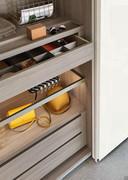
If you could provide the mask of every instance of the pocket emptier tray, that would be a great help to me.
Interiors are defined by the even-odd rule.
[[[39,84],[44,81],[48,80],[65,72],[76,67],[89,61],[94,58],[94,52],[93,43],[91,43],[83,38],[73,35],[75,36],[67,37],[65,38],[69,38],[69,43],[61,47],[59,47],[46,53],[42,50],[42,54],[35,55],[31,56],[34,62],[31,62],[32,66],[29,67],[19,71],[15,69],[15,73],[9,77],[0,79],[0,102],[2,102],[23,92]],[[11,61],[9,60],[8,59],[4,61]],[[39,52],[35,52],[33,53],[37,53]],[[40,62],[40,58],[42,59]],[[27,53],[31,54],[30,52]],[[28,59],[27,55],[26,58]]]
[[[17,28],[17,31],[15,35],[14,36],[10,36],[10,38],[6,39],[5,39],[2,41],[0,41],[0,61],[2,60],[13,56],[38,47],[44,44],[49,43],[58,39],[63,38],[67,36],[69,36],[73,34],[81,32],[83,27],[79,25],[74,23],[69,20],[61,18],[54,18],[44,22],[45,21],[41,22],[47,27],[48,30],[51,27],[55,26],[64,25],[66,26],[66,31],[63,32],[55,35],[48,34],[46,38],[43,38],[39,40],[33,41],[27,39],[26,32],[26,25],[24,28],[24,26]]]

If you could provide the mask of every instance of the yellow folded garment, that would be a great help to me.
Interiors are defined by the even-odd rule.
[[[68,93],[65,93],[57,97],[51,101],[49,102],[45,105],[47,109],[51,111],[52,113],[56,114],[60,114],[64,112],[69,109],[70,105],[70,98]],[[56,92],[57,92],[63,89],[62,86],[58,86],[56,87],[51,90],[49,90],[47,95],[49,96]]]
[[[20,126],[24,125],[33,121],[36,120],[36,115],[35,110],[32,110],[32,111],[25,114],[26,115],[21,116],[18,118],[17,118],[11,122],[9,124],[9,128],[12,129],[16,128]],[[28,104],[11,110],[9,111],[8,111],[7,115],[10,116],[26,108],[30,106],[32,104]]]

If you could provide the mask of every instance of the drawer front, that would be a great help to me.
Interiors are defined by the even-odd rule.
[[[72,121],[55,132],[36,144],[35,145],[19,155],[0,168],[0,179],[4,179],[9,180],[14,178],[18,176],[28,169],[30,168],[41,160],[45,158],[62,146],[76,136],[82,132],[83,128],[83,120],[81,116],[76,119]],[[82,141],[84,141],[83,138]]]
[[[42,63],[36,65],[21,72],[17,73],[9,78],[1,80],[0,83],[0,100],[1,102],[6,100],[31,88],[38,84],[54,77],[63,73],[80,65],[89,61],[94,58],[94,52],[93,43],[90,43],[85,40],[80,38],[81,41],[83,41],[83,44],[72,50],[70,50],[70,45],[66,47],[69,48],[69,51],[60,55],[45,61]]]
[[[77,136],[69,142],[52,154],[35,166],[22,175],[15,179],[20,180],[32,180],[34,179],[39,180],[45,176],[62,163],[78,151],[86,144],[83,144],[83,139],[82,141],[83,135],[81,134]]]

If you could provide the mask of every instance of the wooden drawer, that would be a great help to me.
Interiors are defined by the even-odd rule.
[[[76,137],[80,135],[81,135],[80,142],[79,146],[76,142],[76,148],[77,146],[79,147],[78,149],[82,148],[86,143],[85,130],[85,117],[80,116],[80,117],[77,118],[73,120],[57,130],[53,133],[31,147],[14,158],[8,162],[1,166],[0,171],[0,179],[4,179],[8,180],[13,179],[21,174],[33,166],[40,161],[49,157],[49,155],[54,154],[59,148],[61,151],[61,147],[65,147],[67,151],[70,150],[68,146],[68,150],[65,145],[66,144]],[[65,155],[63,160],[65,160],[66,156]],[[69,155],[70,157],[71,153],[71,151]],[[72,154],[74,151],[73,149],[73,151]],[[58,160],[59,161],[62,159]],[[57,163],[56,166],[58,165]]]
[[[43,160],[39,163],[20,176],[15,179],[20,180],[32,180],[34,179],[39,180],[45,176],[53,170],[62,163],[69,158],[83,147],[82,134],[79,134],[69,142],[52,154],[45,159]]]
[[[49,96],[44,96],[44,93],[40,92],[38,92],[38,97],[36,102],[35,99],[35,94],[28,92],[30,91],[26,91],[23,93],[21,93],[14,97],[9,99],[8,100],[1,103],[0,104],[0,127],[2,127],[6,125],[10,122],[19,117],[31,111],[31,110],[35,110],[40,107],[57,97],[65,93],[69,92],[74,89],[78,87],[82,84],[85,83],[85,79],[77,72],[73,70],[64,73],[59,76],[61,84],[63,88],[55,93],[54,93]],[[11,116],[7,116],[7,112],[11,109],[12,109],[31,103],[33,104],[19,112],[18,112]]]
[[[76,41],[76,45],[72,43],[70,43],[65,47],[69,50],[59,55],[47,60],[33,66],[24,70],[23,70],[13,74],[15,75],[9,77],[5,79],[1,79],[0,82],[0,100],[1,102],[6,100],[12,97],[33,87],[38,84],[63,73],[78,66],[91,60],[94,56],[93,47],[93,43],[91,43],[84,39],[78,36],[75,36]],[[49,52],[54,55],[55,55],[54,52]]]

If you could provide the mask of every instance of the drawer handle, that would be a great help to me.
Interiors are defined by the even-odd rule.
[[[44,93],[47,94],[47,91],[52,89],[56,86],[60,84],[60,77],[59,76],[52,79],[50,79],[50,80],[40,84],[39,85],[34,87],[29,90],[30,93],[35,94],[35,101],[36,101],[38,96],[38,92]]]

